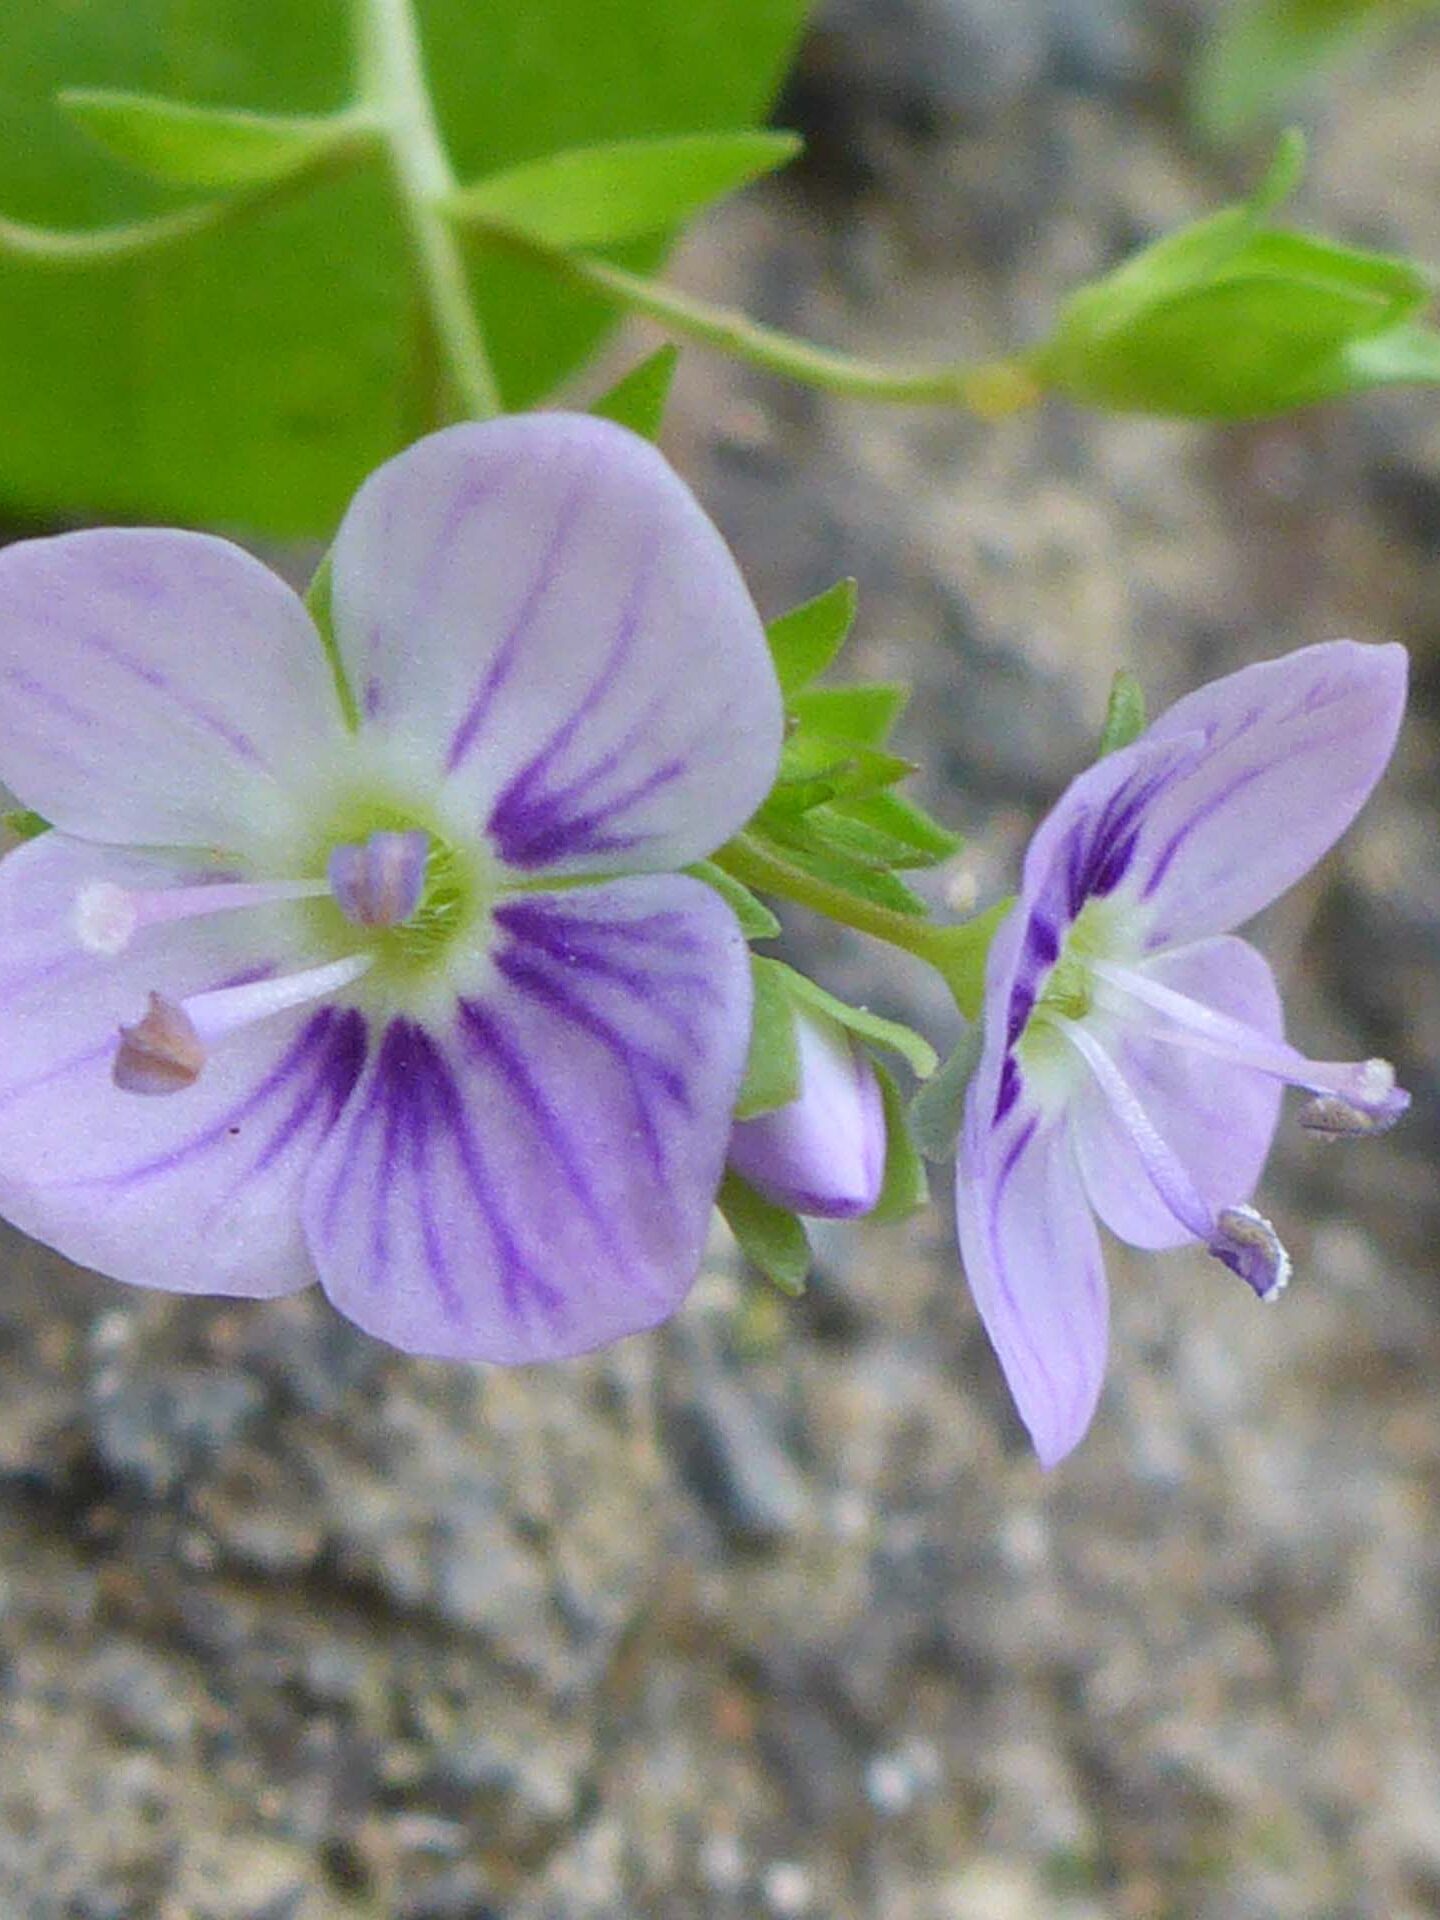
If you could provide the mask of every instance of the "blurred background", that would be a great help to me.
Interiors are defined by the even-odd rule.
[[[1318,1057],[1393,1056],[1416,1111],[1387,1142],[1329,1150],[1284,1130],[1262,1197],[1295,1254],[1297,1281],[1271,1312],[1204,1257],[1111,1255],[1114,1369],[1090,1440],[1051,1477],[1031,1460],[959,1278],[945,1188],[909,1230],[823,1233],[821,1271],[798,1305],[747,1282],[724,1241],[678,1320],[595,1359],[528,1373],[470,1372],[388,1354],[311,1297],[261,1305],[127,1293],[7,1236],[0,1313],[0,1913],[25,1920],[1408,1920],[1439,1913],[1440,1313],[1440,814],[1440,401],[1426,391],[1370,398],[1255,427],[1203,428],[1045,410],[998,426],[830,402],[687,352],[665,442],[732,539],[767,614],[852,572],[863,588],[850,672],[915,679],[900,748],[924,764],[925,799],[971,843],[940,881],[957,904],[1003,892],[1031,824],[1092,753],[1113,669],[1137,669],[1155,705],[1243,661],[1337,634],[1406,641],[1417,675],[1398,764],[1336,857],[1271,915],[1261,937],[1288,989],[1291,1031]],[[1187,125],[1184,83],[1214,9],[1194,0],[826,0],[776,118],[808,136],[809,160],[704,225],[675,263],[681,282],[864,353],[985,356],[1040,335],[1061,292],[1254,178],[1267,138],[1216,154]],[[1420,22],[1307,102],[1313,161],[1299,223],[1440,262],[1440,28]],[[837,989],[952,1038],[954,1020],[926,975],[796,920],[790,948]],[[277,556],[303,579],[314,553]]]

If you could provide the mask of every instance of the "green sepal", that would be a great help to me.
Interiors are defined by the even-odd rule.
[[[1145,694],[1138,678],[1127,669],[1119,669],[1114,676],[1108,700],[1098,757],[1103,758],[1117,750],[1130,745],[1144,732],[1147,722]]]
[[[51,824],[35,811],[27,809],[18,809],[5,812],[0,818],[0,823],[10,834],[23,841],[35,838],[52,830]]]
[[[909,688],[899,683],[867,682],[831,688],[814,688],[797,693],[789,703],[789,712],[803,731],[812,731],[829,738],[878,748],[884,744],[909,700]]]
[[[889,834],[847,814],[828,804],[819,804],[808,808],[801,819],[791,826],[782,821],[775,824],[775,837],[780,838],[791,833],[807,846],[877,873],[928,863],[914,860],[914,850],[906,843]]]
[[[888,834],[908,850],[905,860],[897,859],[894,864],[907,867],[932,866],[954,856],[964,846],[962,837],[941,825],[913,801],[889,791],[843,796],[833,802],[836,810]]]
[[[762,1197],[733,1171],[726,1171],[716,1202],[745,1258],[781,1291],[797,1299],[803,1294],[813,1261],[805,1227],[798,1216]]]
[[[684,870],[714,889],[727,903],[735,914],[743,936],[748,941],[777,939],[782,930],[780,921],[754,893],[722,868],[710,861],[700,861]]]
[[[751,956],[753,991],[751,1033],[744,1076],[735,1107],[735,1119],[746,1120],[789,1104],[799,1097],[801,1075],[794,1015],[794,1002],[786,976],[791,971],[772,959]]]
[[[765,823],[763,831],[751,830],[752,837],[763,847],[767,840],[779,855],[793,866],[864,901],[915,917],[925,917],[929,910],[926,902],[892,872],[878,871],[820,845],[806,832],[803,818],[792,825],[770,821]]]
[[[679,356],[679,347],[668,342],[637,364],[590,406],[589,411],[594,415],[612,420],[653,442],[658,439]]]
[[[854,578],[842,579],[817,596],[777,617],[766,630],[781,692],[788,699],[830,666],[850,632],[856,613],[858,589]]]
[[[832,995],[808,977],[780,962],[767,962],[784,976],[783,984],[791,998],[828,1016],[869,1045],[903,1058],[918,1076],[925,1078],[935,1070],[939,1058],[930,1043],[908,1026],[850,1005]]]
[[[353,732],[359,728],[359,708],[350,685],[334,632],[332,605],[332,552],[328,550],[317,566],[304,595],[305,605],[316,627],[332,673],[338,698],[347,727]]]
[[[953,1160],[962,1125],[965,1099],[971,1079],[979,1061],[983,1037],[979,1021],[969,1023],[956,1047],[921,1086],[910,1103],[908,1118],[912,1138],[922,1155],[930,1161],[942,1164]]]
[[[58,95],[58,104],[85,132],[112,155],[153,179],[174,187],[229,191],[266,186],[300,173],[345,149],[358,152],[374,136],[364,122],[354,115],[281,116],[239,109],[209,107],[138,93],[107,89],[65,88]]]
[[[803,143],[792,133],[749,130],[637,139],[575,148],[518,164],[465,185],[441,203],[452,220],[515,233],[553,249],[601,247],[673,232],[709,205],[792,160]]]
[[[929,1204],[929,1189],[925,1167],[910,1132],[904,1100],[892,1075],[881,1063],[872,1059],[870,1063],[881,1090],[886,1130],[886,1155],[880,1195],[868,1218],[879,1223],[907,1217]]]

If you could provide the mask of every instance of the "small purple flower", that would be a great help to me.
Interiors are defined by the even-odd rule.
[[[1102,1382],[1107,1342],[1107,1292],[1094,1213],[1126,1243],[1155,1250],[1197,1240],[1267,1300],[1285,1285],[1290,1263],[1272,1226],[1249,1204],[1275,1132],[1284,1085],[1311,1090],[1301,1122],[1330,1137],[1383,1131],[1409,1104],[1387,1063],[1310,1062],[1284,1040],[1280,999],[1269,966],[1254,948],[1229,933],[1295,882],[1348,828],[1393,752],[1406,694],[1405,650],[1336,641],[1242,670],[1180,700],[1135,742],[1077,777],[1037,832],[1027,855],[1020,894],[989,952],[982,1057],[968,1093],[957,1167],[960,1248],[970,1286],[1041,1461],[1051,1466],[1075,1446],[1090,1422]]]
[[[425,440],[372,475],[348,511],[333,551],[333,633],[359,718],[350,728],[311,616],[284,584],[228,542],[176,531],[93,531],[13,545],[0,555],[0,777],[56,826],[0,866],[0,1211],[71,1258],[127,1281],[179,1291],[274,1297],[318,1282],[361,1327],[411,1352],[515,1362],[575,1354],[662,1320],[677,1307],[698,1268],[747,1051],[749,956],[731,911],[710,888],[680,872],[742,826],[774,779],[782,727],[779,697],[758,614],[718,533],[655,450],[618,426],[554,413],[455,428]]]
[[[881,1089],[869,1058],[839,1022],[817,1011],[795,1008],[794,1025],[800,1073],[800,1094],[787,1105],[734,1125],[728,1158],[732,1167],[763,1196],[792,1211],[813,1217],[854,1218],[874,1209],[882,1187],[886,1154],[886,1127]]]

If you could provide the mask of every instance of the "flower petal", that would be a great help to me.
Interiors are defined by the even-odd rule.
[[[794,1023],[800,1070],[800,1094],[787,1105],[734,1125],[729,1150],[730,1163],[750,1185],[778,1205],[814,1217],[851,1218],[871,1211],[879,1198],[885,1167],[886,1131],[881,1089],[868,1057],[835,1020],[797,1008]]]
[[[1103,1379],[1108,1341],[1108,1297],[1096,1226],[1083,1192],[1065,1119],[1022,1104],[996,1129],[972,1086],[957,1168],[957,1220],[961,1255],[970,1289],[1042,1465],[1053,1466],[1077,1444],[1091,1421]]]
[[[461,825],[488,823],[499,856],[510,868],[568,874],[674,868],[704,855],[741,827],[763,798],[776,773],[782,720],[779,695],[760,619],[720,534],[655,448],[626,430],[586,415],[540,414],[456,427],[430,437],[382,467],[359,491],[336,540],[333,577],[336,632],[368,729],[391,740],[395,757],[414,778],[446,778]]]
[[[74,1260],[121,1280],[181,1292],[274,1296],[305,1286],[316,1277],[301,1234],[299,1183],[315,1144],[338,1113],[364,1059],[364,1026],[359,1015],[325,1007],[279,1016],[218,1044],[196,1086],[166,1098],[145,1098],[119,1090],[110,1078],[120,1022],[137,1020],[153,987],[174,998],[289,967],[302,950],[295,908],[282,907],[143,929],[121,956],[98,956],[77,947],[72,930],[75,893],[91,881],[143,887],[194,879],[168,862],[84,845],[52,832],[16,850],[0,866],[0,1000],[6,1008],[6,1042],[0,1060],[0,1213]]]
[[[1152,1037],[1142,1024],[1095,1015],[1097,1031],[1165,1143],[1190,1176],[1203,1201],[1215,1212],[1247,1201],[1255,1189],[1274,1136],[1284,1090],[1282,1082],[1210,1055]],[[1088,1074],[1077,1085],[1072,1121],[1082,1178],[1092,1205],[1110,1230],[1133,1246],[1155,1249],[1177,1246],[1191,1239],[1159,1197],[1095,1081]],[[1269,964],[1251,945],[1233,936],[1221,936],[1156,956],[1142,970],[1161,984],[1279,1039],[1283,1034],[1283,1011]]]
[[[237,547],[212,536],[181,531],[104,529],[18,543],[0,551],[0,776],[28,805],[66,831],[108,843],[237,846],[288,815],[283,783],[344,731],[321,641],[301,602],[281,580]]]
[[[367,1330],[412,1353],[516,1363],[577,1354],[665,1319],[686,1295],[701,1259],[748,1043],[750,979],[747,951],[731,912],[703,883],[672,875],[514,899],[500,907],[491,986],[461,1001],[444,1026],[393,1020],[343,1122],[321,1150],[306,1190],[306,1230],[324,1288],[339,1309]]]
[[[1143,736],[1148,742],[1198,736],[1202,749],[1192,769],[1153,801],[1135,868],[1135,884],[1156,918],[1148,943],[1154,949],[1229,930],[1278,897],[1320,858],[1349,826],[1378,781],[1394,748],[1406,696],[1407,656],[1403,647],[1336,640],[1242,669],[1179,700]]]

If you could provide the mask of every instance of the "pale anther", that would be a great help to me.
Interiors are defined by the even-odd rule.
[[[1246,1282],[1264,1304],[1273,1302],[1288,1284],[1292,1271],[1290,1258],[1273,1225],[1248,1204],[1222,1208],[1217,1215],[1215,1237],[1209,1242],[1208,1251]]]
[[[184,1007],[152,991],[147,1012],[140,1022],[120,1028],[121,1042],[114,1059],[111,1077],[123,1091],[158,1096],[182,1091],[196,1082],[206,1061],[206,1049]]]

